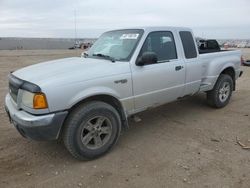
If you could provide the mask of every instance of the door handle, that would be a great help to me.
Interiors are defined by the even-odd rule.
[[[176,65],[175,70],[178,71],[184,68],[184,66],[177,66]]]

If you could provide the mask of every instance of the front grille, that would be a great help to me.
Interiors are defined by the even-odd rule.
[[[14,86],[10,81],[9,83],[9,92],[12,98],[15,102],[17,102],[18,88]]]
[[[9,93],[14,101],[17,102],[18,91],[19,89],[23,83],[24,82],[20,79],[11,74],[9,74]]]
[[[9,92],[12,98],[15,102],[17,102],[18,90],[21,89],[29,91],[34,93],[37,92],[41,92],[41,88],[38,86],[34,84],[16,77],[12,74],[10,73],[8,77],[9,77]]]

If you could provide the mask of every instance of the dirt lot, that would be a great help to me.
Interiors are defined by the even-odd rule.
[[[77,51],[0,51],[0,178],[0,187],[120,187],[220,187],[250,187],[250,150],[243,150],[236,142],[236,137],[240,138],[244,143],[250,145],[250,68],[243,67],[244,73],[243,77],[238,80],[237,90],[234,94],[229,105],[223,109],[215,110],[206,105],[204,94],[200,94],[185,100],[172,103],[140,114],[142,121],[138,123],[130,122],[130,129],[123,133],[118,143],[110,153],[103,157],[94,161],[80,162],[72,158],[63,145],[56,142],[39,142],[28,140],[20,136],[13,126],[9,123],[3,107],[5,95],[7,91],[7,72],[32,64],[51,59],[73,56],[81,53]],[[250,49],[243,52],[250,58]]]

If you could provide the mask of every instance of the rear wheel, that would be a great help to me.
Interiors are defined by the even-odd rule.
[[[120,134],[121,128],[121,122],[120,117],[118,113],[115,108],[108,104],[103,102],[95,101],[82,104],[73,111],[71,113],[66,121],[63,136],[63,140],[66,147],[72,155],[76,158],[80,160],[87,159],[93,159],[103,155],[111,149],[118,139]]]
[[[221,74],[218,79],[214,87],[214,89],[208,92],[207,93],[207,100],[209,105],[216,108],[221,108],[225,106],[229,103],[232,94],[233,88],[233,81],[231,76],[225,74]]]

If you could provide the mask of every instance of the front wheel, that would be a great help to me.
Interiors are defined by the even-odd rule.
[[[66,147],[71,154],[76,158],[80,160],[89,159],[93,159],[103,155],[111,149],[118,139],[120,134],[121,128],[121,122],[120,117],[118,113],[115,108],[108,104],[103,102],[97,101],[92,101],[81,105],[74,109],[69,116],[66,121],[63,134],[63,140]]]
[[[233,88],[233,81],[231,76],[223,74],[221,74],[218,79],[213,89],[213,90],[207,92],[207,100],[209,105],[216,108],[221,108],[225,106],[229,103],[232,94]]]

